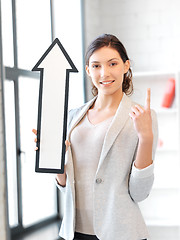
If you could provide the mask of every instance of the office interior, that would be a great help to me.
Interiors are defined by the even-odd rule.
[[[179,12],[180,4],[179,0],[129,0],[65,0],[0,0],[0,240],[32,240],[36,239],[51,240],[60,239],[58,234],[63,214],[63,197],[54,184],[54,174],[35,173],[35,144],[32,129],[37,127],[38,100],[40,76],[38,72],[31,72],[34,66],[50,45],[55,38],[59,39],[76,66],[79,72],[70,74],[69,99],[68,109],[76,108],[92,98],[91,89],[91,84],[85,72],[84,54],[89,43],[96,37],[103,33],[110,33],[116,35],[122,42],[126,48],[130,59],[133,73],[134,91],[132,98],[144,105],[146,87],[151,87],[151,106],[157,113],[159,125],[159,138],[155,162],[155,181],[151,193],[148,198],[139,204],[150,233],[151,240],[167,240],[180,239],[180,181],[179,177],[180,163],[180,96],[179,81],[180,63],[179,59],[180,49],[180,17]],[[171,87],[171,82],[175,83],[175,92],[170,105],[163,105],[165,96]]]

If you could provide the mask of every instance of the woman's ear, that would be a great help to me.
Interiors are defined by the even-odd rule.
[[[86,72],[89,77],[90,77],[90,74],[89,67],[90,66],[86,65]]]
[[[130,67],[130,62],[131,61],[127,60],[126,61],[124,64],[124,74],[127,73]]]

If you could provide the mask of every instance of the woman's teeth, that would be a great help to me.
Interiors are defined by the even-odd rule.
[[[99,82],[102,84],[107,85],[105,84],[109,84],[115,81],[113,80],[114,81],[103,82]]]

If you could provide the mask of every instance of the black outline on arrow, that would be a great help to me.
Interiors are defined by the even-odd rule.
[[[36,152],[36,163],[35,170],[36,172],[51,173],[64,173],[65,154],[66,150],[65,142],[66,138],[67,128],[68,100],[69,86],[69,73],[72,72],[78,72],[78,71],[68,54],[61,43],[60,42],[58,38],[56,38],[52,43],[50,46],[42,56],[35,66],[33,67],[32,71],[40,71],[40,78],[39,97],[38,115],[37,132],[37,136],[38,142],[37,140],[36,147],[37,145],[38,149]],[[59,47],[62,52],[69,63],[71,67],[71,69],[66,69],[65,97],[64,106],[64,117],[63,128],[62,147],[61,165],[61,169],[41,168],[39,167],[40,143],[39,138],[40,140],[41,118],[42,104],[43,86],[43,82],[44,68],[37,68],[50,52],[52,49],[57,43]]]

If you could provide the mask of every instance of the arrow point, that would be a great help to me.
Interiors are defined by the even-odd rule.
[[[67,69],[71,72],[78,72],[78,71],[71,59],[66,51],[58,38],[55,38],[55,39],[50,46],[43,55],[37,63],[33,68],[32,71],[42,71],[43,67],[44,68],[42,63],[43,63],[48,56],[52,51],[53,49],[54,51],[54,52],[58,53],[58,50],[54,49],[54,48],[57,44],[58,48],[64,56],[64,58],[68,63]],[[55,60],[58,61],[58,64],[60,64],[61,59],[63,59],[61,56],[60,60],[56,60],[58,59]],[[54,58],[52,57],[51,61],[56,61],[52,59]]]

